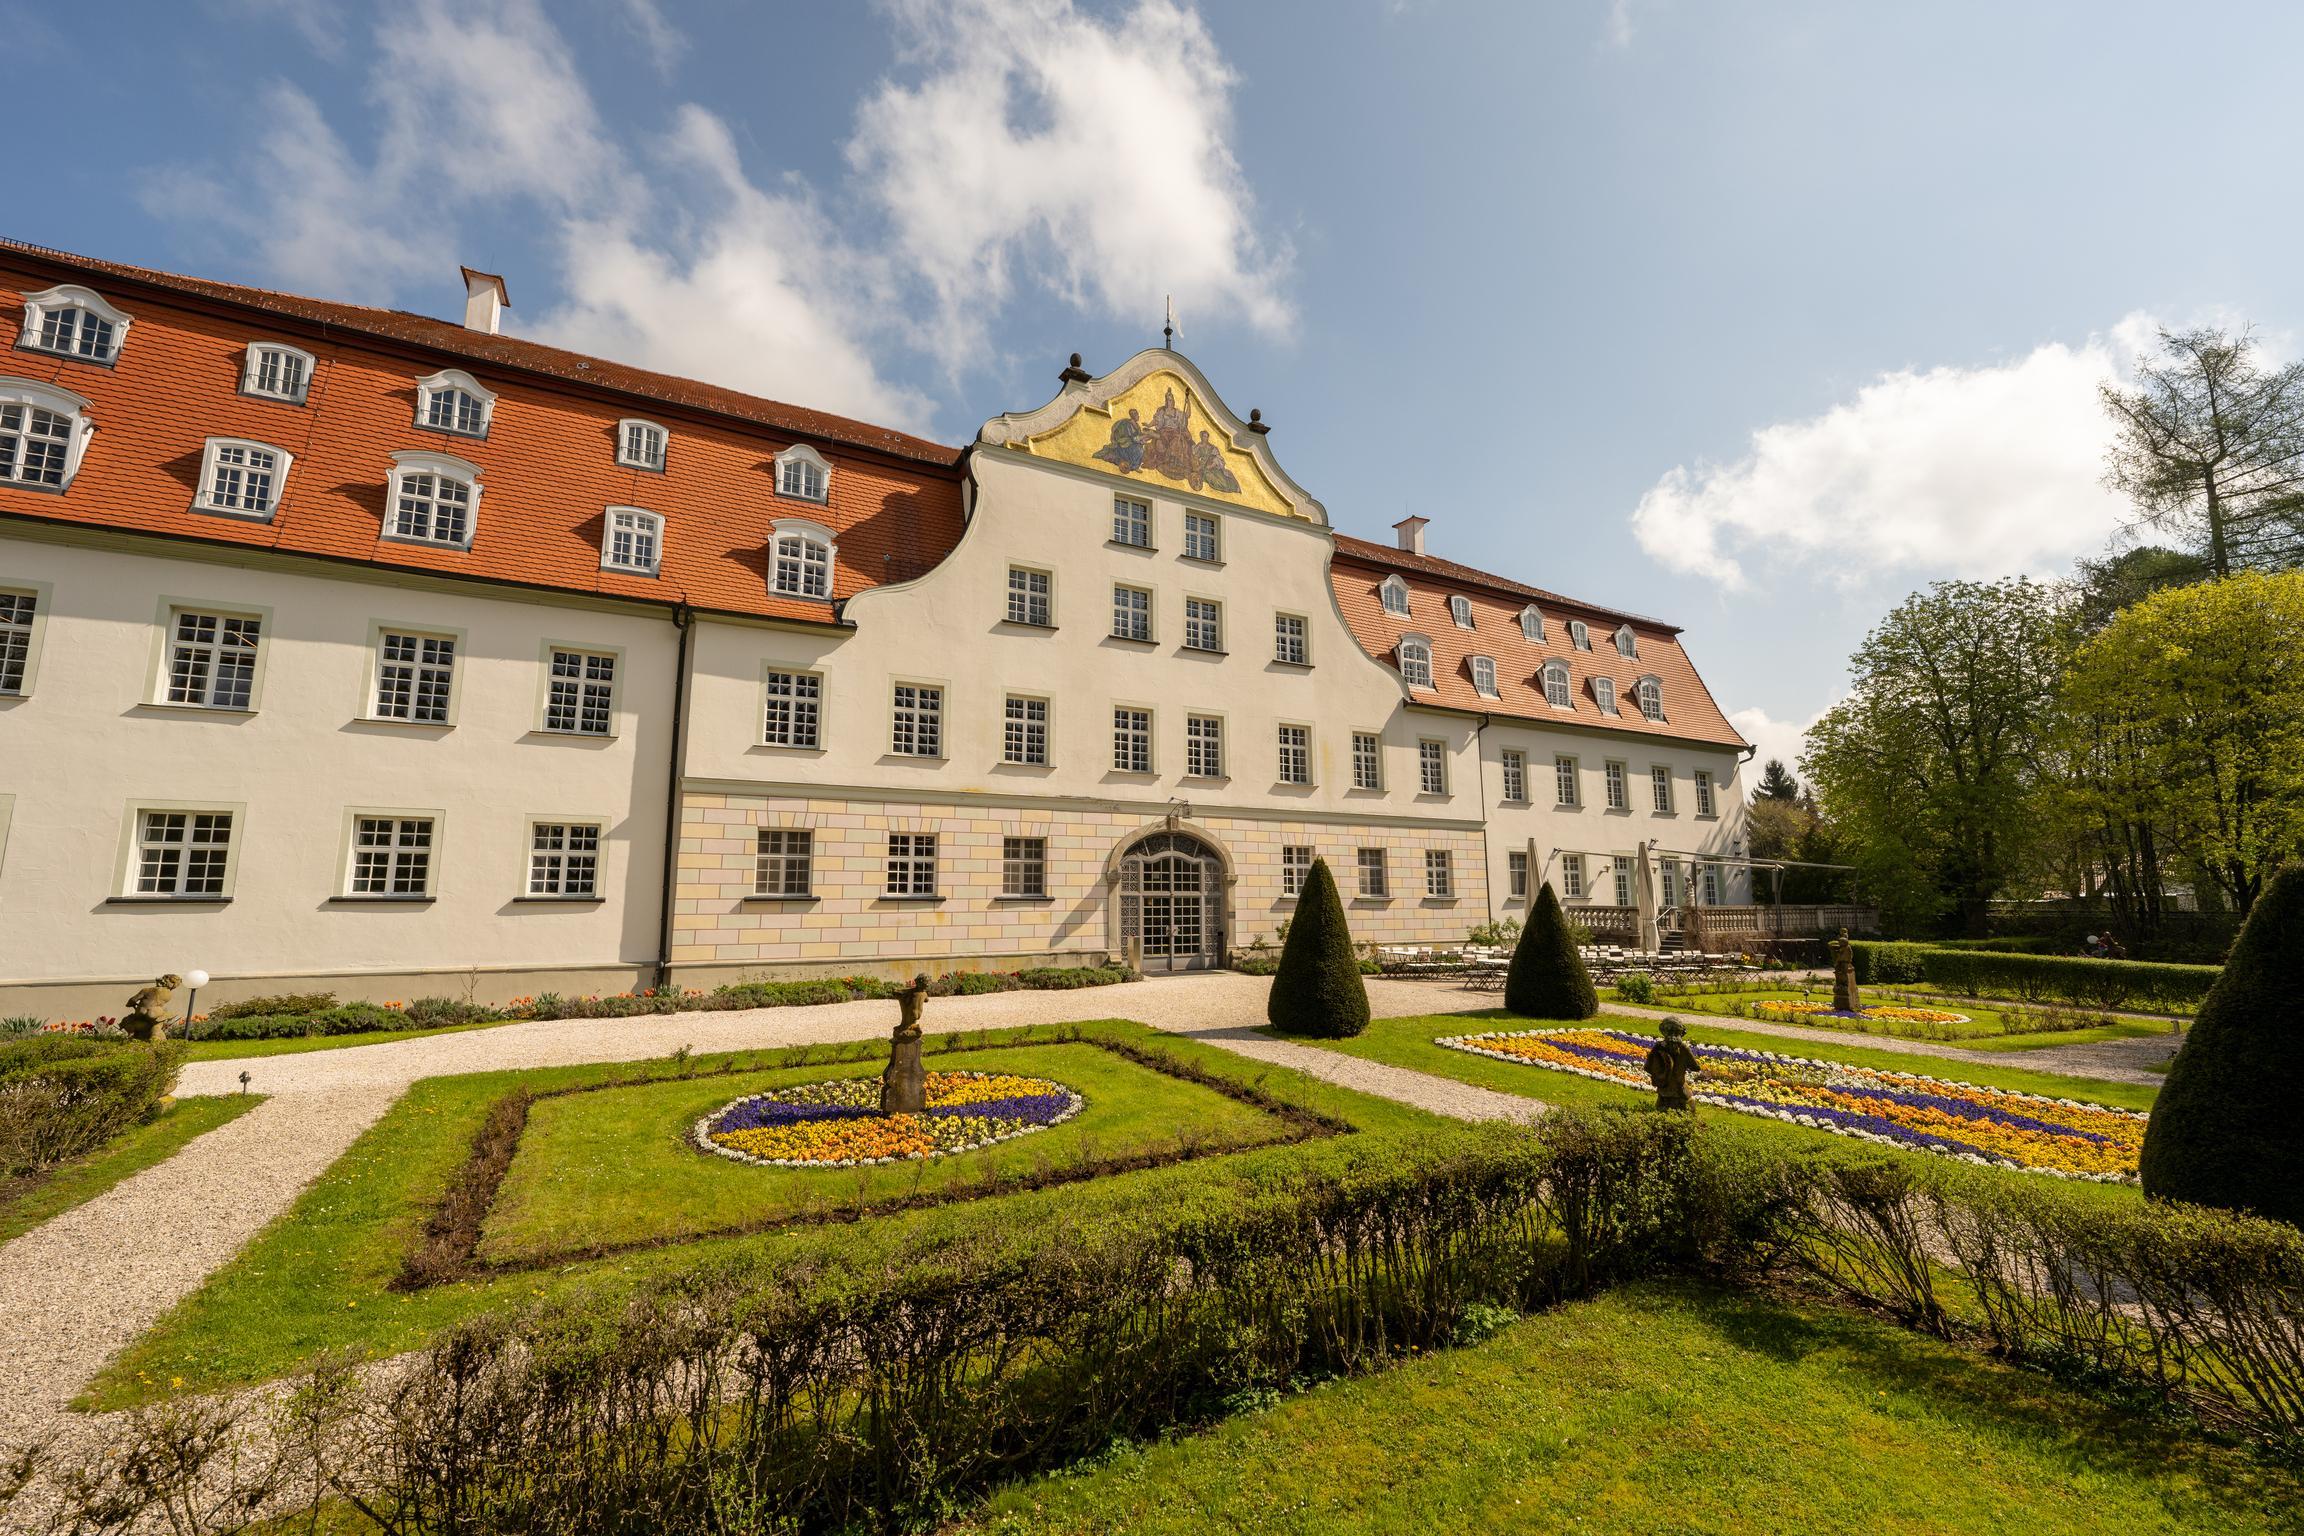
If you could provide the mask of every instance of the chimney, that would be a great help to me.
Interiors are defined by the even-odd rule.
[[[508,306],[508,294],[502,277],[466,267],[459,267],[468,290],[464,321],[465,328],[492,335],[500,333],[502,311]]]
[[[1425,553],[1424,531],[1430,520],[1420,516],[1412,515],[1394,524],[1397,545],[1402,551],[1421,555]]]

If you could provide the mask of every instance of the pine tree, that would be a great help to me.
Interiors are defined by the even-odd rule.
[[[1596,989],[1577,950],[1564,913],[1549,881],[1541,889],[1514,951],[1507,978],[1505,1001],[1507,1010],[1522,1017],[1555,1020],[1579,1020],[1594,1017],[1599,1011]]]
[[[1753,793],[1754,800],[1797,802],[1801,797],[1801,787],[1781,759],[1772,758],[1767,761]]]
[[[2293,1072],[2304,1042],[2304,981],[2296,970],[2304,949],[2304,870],[2292,867],[2274,878],[2242,926],[2220,977],[2202,1003],[2151,1113],[2139,1163],[2146,1196],[2242,1210],[2304,1227],[2304,1101]]]
[[[1268,997],[1267,1016],[1272,1027],[1284,1033],[1333,1038],[1356,1036],[1368,1026],[1370,1009],[1340,894],[1325,860],[1316,858],[1305,878]]]

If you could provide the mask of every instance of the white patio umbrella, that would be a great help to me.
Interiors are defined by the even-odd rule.
[[[1638,946],[1644,953],[1658,950],[1660,943],[1655,873],[1652,866],[1652,843],[1644,840],[1639,846],[1634,879]]]

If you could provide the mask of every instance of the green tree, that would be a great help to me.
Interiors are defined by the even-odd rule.
[[[1870,633],[1853,657],[1851,693],[1810,728],[1800,770],[1815,792],[1824,820],[1843,838],[1869,892],[1899,926],[1931,922],[1951,911],[1963,933],[1984,934],[1990,900],[2029,863],[2038,797],[2038,758],[2063,649],[2059,593],[2019,577],[1992,583],[1942,582],[1906,599]]]
[[[2304,851],[2304,571],[2270,575],[2245,571],[2228,579],[2161,591],[2128,608],[2076,652],[2064,682],[2061,715],[2111,745],[2109,771],[2074,781],[2077,798],[2099,818],[2161,828],[2169,845],[2245,917],[2274,870]]]
[[[1592,1018],[1598,1013],[1597,992],[1578,951],[1561,906],[1549,881],[1542,885],[1513,954],[1507,974],[1505,1004],[1508,1011],[1526,1018],[1573,1020]]]
[[[1746,815],[1746,834],[1751,858],[1761,861],[1784,860],[1790,867],[1777,870],[1757,869],[1754,874],[1754,901],[1765,903],[1811,904],[1849,901],[1848,876],[1840,870],[1811,867],[1845,862],[1829,828],[1825,826],[1809,798],[1779,799],[1756,795]]]
[[[2107,483],[2133,500],[2141,524],[2173,535],[2217,577],[2245,568],[2281,569],[2304,562],[2304,360],[2269,369],[2259,364],[2252,334],[2202,329],[2159,333],[2159,354],[2141,365],[2133,391],[2105,385],[2101,396],[2117,430],[2107,454]]]
[[[1764,800],[1796,803],[1800,798],[1800,786],[1781,759],[1770,758],[1765,764],[1752,796],[1755,802]]]
[[[1315,859],[1304,881],[1268,996],[1267,1017],[1273,1028],[1285,1033],[1331,1038],[1356,1036],[1366,1029],[1371,1012],[1339,892],[1325,859]]]
[[[2110,622],[2121,610],[2161,589],[2200,582],[2211,574],[2205,561],[2194,554],[2153,545],[2131,548],[2097,561],[2080,560],[2073,582],[2073,622],[2082,633],[2094,633]]]
[[[2304,1100],[2283,1069],[2304,1045],[2304,980],[2295,963],[2304,950],[2304,869],[2277,875],[2238,935],[2220,978],[2204,1000],[2151,1113],[2139,1163],[2143,1189],[2150,1196],[2243,1210],[2304,1226]]]

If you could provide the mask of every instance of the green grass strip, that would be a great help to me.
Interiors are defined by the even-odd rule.
[[[263,1101],[262,1095],[198,1096],[168,1101],[156,1116],[132,1128],[103,1147],[41,1175],[19,1180],[0,1188],[0,1242],[13,1239],[65,1211],[92,1200],[133,1175],[167,1160],[198,1136],[227,1123]]]

